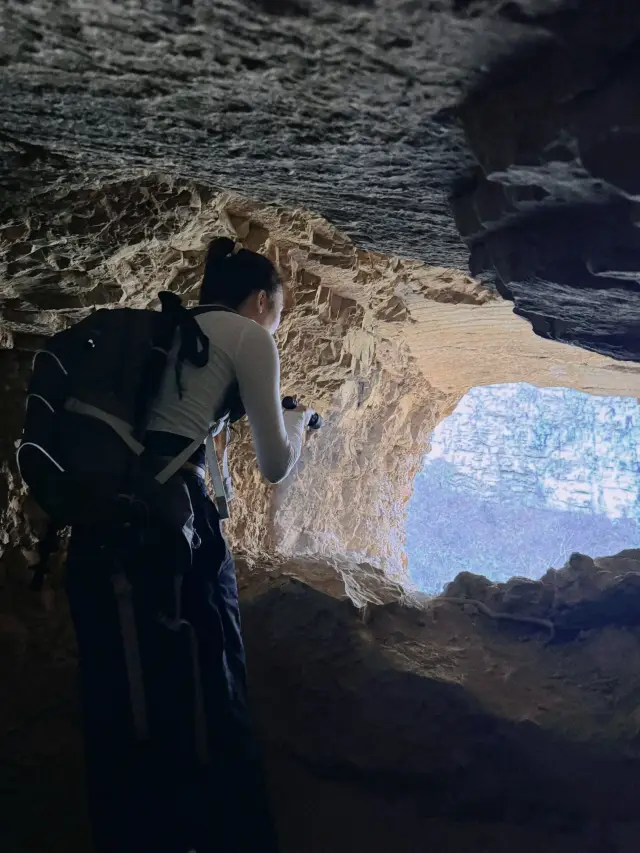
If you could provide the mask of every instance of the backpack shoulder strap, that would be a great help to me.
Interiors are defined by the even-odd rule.
[[[214,415],[217,422],[228,415],[228,423],[234,423],[242,418],[246,413],[239,392],[238,381],[234,381],[228,388],[222,403]],[[237,314],[237,311],[226,306],[214,303],[207,305],[202,305],[192,309],[188,309],[194,317],[214,311],[219,311]]]

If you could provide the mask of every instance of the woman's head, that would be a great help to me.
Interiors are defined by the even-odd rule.
[[[278,327],[283,306],[283,290],[274,266],[268,258],[243,248],[235,251],[236,246],[233,240],[226,238],[217,238],[210,243],[208,250],[200,293],[200,304],[222,304],[259,323],[273,334]]]

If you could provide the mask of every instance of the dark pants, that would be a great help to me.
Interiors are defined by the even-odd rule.
[[[87,777],[97,853],[213,853],[275,853],[277,847],[258,751],[253,738],[247,703],[245,667],[234,565],[220,531],[218,516],[201,480],[188,474],[188,482],[200,544],[182,578],[181,623],[159,615],[170,615],[174,552],[165,530],[148,530],[143,546],[123,545],[114,529],[74,529],[68,557],[68,593],[78,644],[86,746]]]

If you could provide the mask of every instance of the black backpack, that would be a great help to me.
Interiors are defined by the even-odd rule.
[[[19,470],[36,503],[50,518],[49,530],[42,543],[47,552],[54,548],[56,531],[68,526],[113,523],[143,513],[179,532],[190,549],[193,536],[193,513],[187,489],[181,479],[171,476],[180,468],[206,436],[195,442],[169,464],[150,455],[144,447],[144,435],[151,406],[159,391],[170,351],[178,329],[182,338],[177,364],[187,361],[200,368],[208,363],[209,341],[195,320],[195,313],[183,307],[177,295],[164,291],[160,296],[162,311],[124,308],[98,310],[70,328],[53,336],[35,356],[27,396],[23,436],[16,454]],[[40,586],[47,562],[41,549],[41,563],[33,581]]]

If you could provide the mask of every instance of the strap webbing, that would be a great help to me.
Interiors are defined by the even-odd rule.
[[[145,449],[144,445],[137,441],[132,434],[132,426],[123,420],[112,414],[92,405],[84,403],[74,398],[69,398],[65,404],[65,409],[70,412],[90,416],[105,423],[111,427],[137,456],[141,455]]]
[[[156,475],[155,479],[161,484],[166,483],[189,459],[192,455],[202,444],[205,440],[208,434],[208,429],[206,434],[194,440],[163,469]]]
[[[225,426],[225,442],[222,463],[222,474],[224,491],[228,501],[232,500],[233,493],[231,477],[228,464],[228,449],[231,436],[231,429],[228,419]]]
[[[225,506],[231,495],[231,480],[228,464],[228,447],[230,435],[230,427],[227,421],[225,428],[225,443],[221,473],[211,430],[194,440],[179,454],[160,471],[156,475],[155,479],[161,484],[166,483],[190,458],[195,451],[205,442],[207,464],[212,478],[216,500],[220,511],[221,504]],[[65,408],[72,413],[81,414],[100,420],[110,426],[138,457],[145,451],[145,447],[132,436],[132,426],[116,416],[97,407],[82,402],[71,397],[65,404]],[[224,518],[228,518],[228,510],[225,515],[221,512]]]
[[[206,457],[207,465],[213,483],[214,491],[216,498],[225,498],[224,483],[220,472],[220,468],[213,438],[210,433],[206,439]],[[226,456],[226,447],[225,454]]]
[[[100,420],[110,426],[136,455],[140,456],[145,450],[145,446],[134,438],[132,434],[132,427],[121,419],[97,407],[82,402],[74,398],[70,398],[65,404],[65,408],[72,413],[81,414]],[[183,465],[202,444],[209,431],[192,442],[165,467],[156,476],[156,480],[161,484],[166,483]]]

